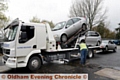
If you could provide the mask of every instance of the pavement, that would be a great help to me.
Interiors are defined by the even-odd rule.
[[[10,70],[10,68],[9,68],[2,63],[2,55],[0,53],[0,73]]]
[[[96,72],[95,73],[95,74],[106,77],[116,80],[120,80],[120,71],[118,70],[107,68],[105,68],[100,70]]]

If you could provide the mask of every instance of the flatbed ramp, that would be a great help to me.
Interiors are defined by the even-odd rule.
[[[65,42],[60,42],[60,44],[62,48],[66,48],[75,47],[76,42],[78,38],[84,35],[85,35],[85,33],[89,30],[82,31],[82,29],[81,29],[77,32]]]

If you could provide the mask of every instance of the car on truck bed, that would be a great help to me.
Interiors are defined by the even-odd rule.
[[[65,42],[73,35],[81,29],[82,30],[87,30],[87,23],[86,18],[82,17],[73,17],[75,18],[71,18],[65,21],[60,22],[56,24],[54,28],[52,30],[54,36],[57,42]]]
[[[102,41],[101,36],[98,32],[94,31],[89,31],[85,33],[85,36],[84,34],[81,38],[80,36],[79,42],[83,39],[85,39],[87,45],[91,45],[98,46],[101,44],[101,39]]]

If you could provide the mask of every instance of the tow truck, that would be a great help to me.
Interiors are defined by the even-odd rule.
[[[78,40],[78,39],[82,34],[84,35],[85,31],[84,33],[78,32],[69,40],[63,45],[67,45],[72,43],[70,42],[75,43],[74,46],[75,47],[65,48],[61,48],[61,44],[57,44],[55,39],[53,35],[50,27],[49,24],[45,23],[26,23],[22,21],[17,18],[4,29],[5,30],[7,30],[5,34],[4,40],[2,48],[3,48],[3,55],[2,62],[7,66],[11,68],[13,68],[28,67],[26,68],[32,71],[35,71],[39,69],[44,63],[45,62],[50,62],[56,60],[62,60],[66,62],[68,62],[74,58],[72,55],[78,55],[79,51],[80,50],[76,47]],[[89,47],[89,57],[93,57],[94,53],[94,49],[99,48],[97,47]],[[78,57],[79,56],[75,57],[78,58]]]

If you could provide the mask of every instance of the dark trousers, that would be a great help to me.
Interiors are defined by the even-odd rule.
[[[83,49],[80,51],[81,55],[80,60],[81,58],[81,64],[85,64],[86,62],[87,53],[87,49]]]

